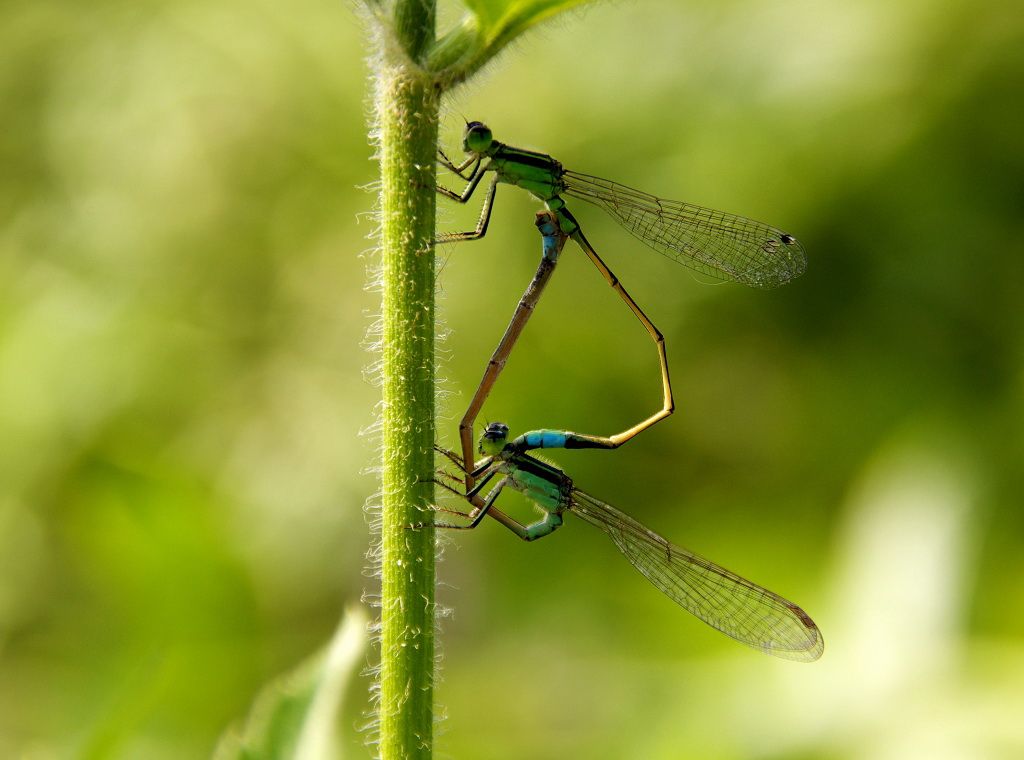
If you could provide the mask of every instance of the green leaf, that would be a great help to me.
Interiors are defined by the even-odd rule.
[[[517,33],[557,13],[584,4],[593,0],[462,0],[466,6],[480,22],[481,29],[494,31],[493,36],[515,29]]]
[[[362,608],[355,607],[347,611],[337,632],[325,651],[319,652],[290,672],[269,683],[257,696],[249,715],[242,725],[229,728],[223,735],[212,760],[338,760],[341,756],[337,732],[337,721],[345,688],[365,647],[366,615]]]
[[[593,2],[593,0],[462,0],[471,13],[461,23],[438,41],[430,57],[431,67],[447,85],[451,85],[462,81],[488,62],[515,38],[533,26],[561,12]]]

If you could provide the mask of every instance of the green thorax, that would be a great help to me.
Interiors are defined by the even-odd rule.
[[[560,178],[563,172],[561,164],[549,155],[512,147],[501,143],[495,143],[490,154],[491,161],[487,168],[496,172],[501,181],[523,188],[541,200],[546,201],[560,194],[564,188]]]
[[[524,454],[515,457],[504,463],[500,469],[506,474],[508,485],[521,493],[528,499],[546,511],[556,514],[560,513],[569,506],[573,486],[571,479],[560,470],[539,460]]]

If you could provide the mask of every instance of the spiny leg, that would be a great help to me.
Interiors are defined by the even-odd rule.
[[[462,164],[456,165],[445,153],[439,146],[438,152],[439,156],[439,161],[443,166],[462,179],[468,181],[476,173],[476,168],[467,176],[464,174],[465,170],[475,163],[478,165],[482,160],[480,156],[470,154]]]
[[[475,508],[470,513],[462,515],[471,520],[485,506],[485,502],[479,497],[478,490],[474,492],[472,496],[468,496],[445,483],[434,482],[460,497],[470,502]],[[520,535],[520,530],[525,528],[522,524],[495,507],[492,505],[484,511],[507,528]],[[464,462],[456,453],[435,444],[434,449],[447,458],[462,472],[467,472]],[[481,486],[487,482],[483,478],[490,479],[491,474],[485,474],[487,469],[493,466],[493,457],[488,457],[472,470],[472,476],[483,476]],[[462,481],[447,473],[443,473],[446,477],[457,483]],[[462,530],[464,526],[451,526],[445,525],[441,527],[451,527]],[[462,514],[453,510],[442,510]],[[421,527],[422,525],[409,527]]]
[[[516,520],[494,509],[493,505],[502,491],[509,482],[507,475],[489,492],[481,507],[476,512],[471,523],[466,526],[459,526],[460,529],[471,529],[477,527],[487,513],[497,518],[503,525],[525,541],[532,541],[547,535],[559,527],[563,522],[560,512],[547,512],[544,518],[528,525],[523,524]],[[486,477],[480,483],[475,490],[478,491],[497,470],[495,469]]]
[[[439,162],[457,176],[468,182],[461,194],[439,184],[434,185],[437,192],[461,204],[467,203],[480,183],[490,163],[484,164],[481,156],[469,156],[463,164],[455,165],[439,147]],[[446,233],[439,236],[435,243],[458,242],[482,238],[485,234],[490,219],[496,186],[500,178],[496,175],[487,190],[476,229],[468,232]],[[470,165],[474,167],[468,177],[463,173]]]
[[[455,525],[447,523],[419,524],[410,527],[417,528],[431,526],[437,528],[456,530],[471,530],[476,528],[487,514],[491,514],[501,523],[521,537],[526,536],[527,528],[517,521],[492,507],[496,500],[505,486],[508,479],[503,477],[498,483],[488,494],[479,507],[475,507],[470,513],[461,513],[454,510],[438,510],[463,516],[471,521],[468,525]],[[433,481],[462,498],[471,499],[457,490],[439,481]],[[480,486],[485,485],[497,473],[495,469],[481,480]],[[473,496],[478,496],[479,488]]]
[[[471,231],[440,234],[435,243],[443,243],[460,242],[481,239],[486,233],[493,207],[493,201],[499,179],[496,175],[488,187],[481,210],[481,214],[476,228]],[[484,169],[478,169],[462,195],[439,185],[435,186],[438,192],[460,203],[466,204],[484,175]]]
[[[466,530],[476,528],[490,507],[487,501],[483,501],[480,506],[473,509],[468,513],[441,507],[437,505],[433,506],[434,511],[458,516],[472,521],[467,525],[456,525],[449,523],[419,523],[408,527],[415,529],[426,527],[431,527],[458,530]],[[469,498],[456,487],[444,481],[448,479],[461,486],[462,480],[442,470],[437,470],[435,474],[441,477],[430,478],[429,481],[460,498],[472,502]],[[492,472],[480,483],[483,485],[490,480],[494,473]],[[500,491],[504,481],[493,490]]]

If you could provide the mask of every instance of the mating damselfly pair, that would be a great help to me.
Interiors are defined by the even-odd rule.
[[[606,532],[629,561],[666,595],[712,627],[757,650],[792,660],[813,661],[820,657],[824,644],[819,629],[801,608],[778,595],[665,540],[624,513],[576,488],[564,472],[525,453],[538,448],[616,448],[673,412],[674,403],[663,336],[590,244],[563,197],[582,199],[603,208],[627,230],[654,249],[700,273],[764,289],[777,287],[800,275],[807,265],[803,248],[792,235],[759,222],[681,202],[664,200],[611,181],[569,171],[549,155],[515,148],[494,140],[490,129],[480,122],[469,122],[464,137],[465,160],[457,165],[439,150],[439,163],[468,183],[461,193],[438,185],[438,193],[466,204],[488,171],[493,173],[476,230],[442,235],[438,243],[479,239],[486,234],[498,183],[518,185],[543,202],[547,209],[536,216],[543,243],[541,262],[488,366],[459,428],[461,455],[440,449],[460,471],[459,479],[444,473],[438,483],[472,503],[467,525],[434,524],[442,528],[473,529],[488,513],[526,541],[541,537],[561,526],[563,512],[570,512]],[[479,440],[483,461],[474,465],[472,430],[476,419],[553,272],[566,240],[574,239],[654,340],[659,357],[663,390],[663,408],[627,430],[606,437],[551,430],[532,431],[509,442],[507,426],[492,422]],[[525,526],[496,509],[493,504],[505,486],[522,493],[545,513],[541,520]],[[497,477],[497,483],[484,498],[481,491]]]

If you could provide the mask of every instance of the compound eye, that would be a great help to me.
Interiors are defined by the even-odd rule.
[[[487,126],[480,122],[470,122],[466,128],[464,143],[465,152],[481,154],[485,153],[490,147],[493,141],[492,132]]]
[[[505,424],[498,422],[493,422],[488,425],[479,440],[478,445],[479,452],[484,455],[495,456],[500,454],[506,445],[508,433],[508,428]]]
[[[508,435],[508,427],[504,423],[498,422],[492,422],[485,428],[484,436],[491,440],[505,439]]]

